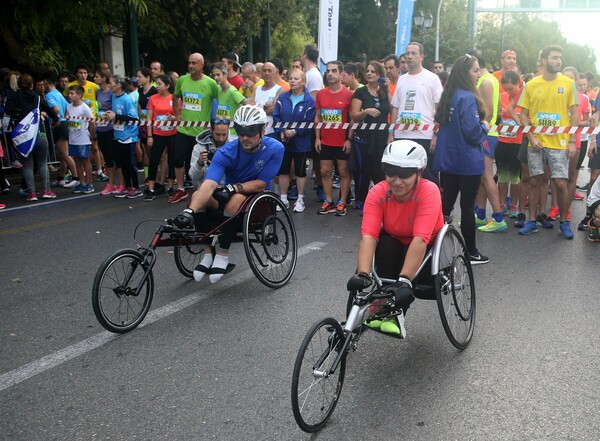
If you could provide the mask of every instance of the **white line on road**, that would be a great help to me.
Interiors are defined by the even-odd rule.
[[[30,378],[104,345],[109,342],[122,336],[105,331],[100,333],[30,363],[0,376],[0,391],[7,389]],[[246,281],[254,277],[252,270],[248,269],[211,287],[200,292],[194,293],[150,312],[138,328],[143,327],[182,310],[208,298],[215,294]],[[313,242],[298,249],[298,257],[320,249],[327,244],[323,242]]]

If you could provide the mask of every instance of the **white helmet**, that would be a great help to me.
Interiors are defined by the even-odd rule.
[[[236,112],[234,116],[234,123],[240,126],[245,127],[262,124],[263,125],[267,123],[267,116],[265,112],[261,107],[250,105],[242,105]]]
[[[390,143],[385,149],[382,158],[382,164],[388,164],[394,166],[405,168],[415,168],[422,171],[427,165],[427,155],[425,150],[421,145],[414,141],[408,140],[398,140]]]

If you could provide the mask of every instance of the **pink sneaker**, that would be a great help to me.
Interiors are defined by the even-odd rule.
[[[42,197],[44,199],[52,199],[57,198],[57,194],[50,190],[43,190]]]
[[[115,193],[117,189],[117,187],[113,185],[111,185],[107,183],[104,188],[100,193],[102,195],[109,195]]]
[[[113,193],[114,197],[119,198],[124,198],[127,196],[129,189],[123,186],[118,186],[114,192]]]
[[[7,208],[6,207],[6,205],[5,204],[1,204],[0,202],[0,210]]]
[[[32,193],[30,193],[26,198],[27,201],[38,201],[38,198],[36,193],[34,192]]]

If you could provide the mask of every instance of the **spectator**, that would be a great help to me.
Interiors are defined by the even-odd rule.
[[[223,57],[221,61],[226,66],[227,70],[227,79],[230,84],[234,86],[236,90],[243,86],[244,80],[238,71],[242,68],[238,54],[234,52],[227,52]]]
[[[264,84],[264,80],[259,76],[255,66],[252,62],[247,62],[242,65],[242,75],[244,82],[242,86],[238,89],[241,94],[246,98],[251,98],[253,93],[256,88],[260,87]]]

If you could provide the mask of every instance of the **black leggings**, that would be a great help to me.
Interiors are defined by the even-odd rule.
[[[112,129],[108,131],[96,131],[98,145],[101,151],[104,158],[105,163],[105,167],[110,168],[118,166],[115,159],[116,154],[115,148],[119,147],[113,142],[114,136],[114,132]]]
[[[137,171],[134,166],[134,155],[135,143],[121,143],[115,139],[114,141],[115,155],[115,162],[117,166],[122,168],[122,171],[124,180],[123,185],[127,188],[133,188],[137,189],[139,186]]]
[[[478,251],[476,245],[476,225],[473,210],[480,183],[481,176],[465,176],[452,174],[441,172],[442,202],[442,208],[444,216],[449,216],[454,206],[459,192],[460,192],[461,226],[461,231],[469,254],[476,255]]]
[[[354,169],[359,171],[359,175],[354,177],[357,190],[356,195],[356,200],[365,202],[371,179],[375,185],[384,180],[385,176],[383,172],[381,160],[385,147],[385,143],[376,143],[374,146],[366,142],[355,140],[354,145],[354,161],[355,159]]]
[[[185,166],[186,172],[190,167],[191,157],[193,149],[196,143],[196,138],[193,136],[188,136],[178,132],[175,136],[174,147],[174,168],[181,168]],[[179,186],[182,187],[184,183],[178,183]]]
[[[154,136],[154,143],[151,149],[148,171],[148,180],[155,181],[158,167],[160,163],[163,152],[166,147],[167,151],[168,173],[168,179],[175,179],[174,166],[174,145],[175,135],[168,136]]]

